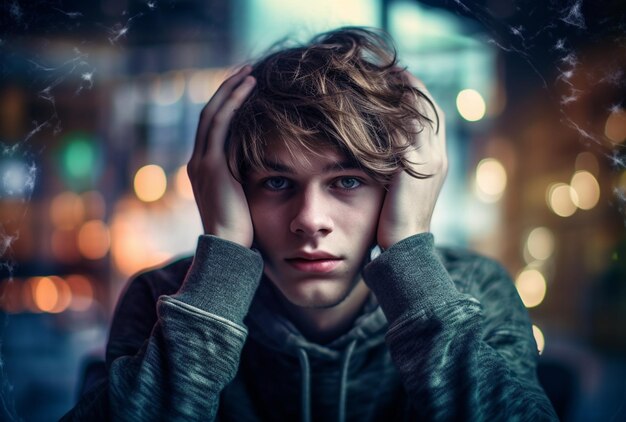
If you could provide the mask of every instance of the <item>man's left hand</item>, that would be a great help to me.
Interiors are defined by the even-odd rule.
[[[423,126],[412,143],[414,147],[408,150],[406,156],[413,170],[419,173],[432,176],[423,179],[419,179],[412,176],[405,171],[399,171],[393,178],[388,188],[379,219],[377,235],[377,242],[383,249],[387,249],[396,243],[418,233],[429,232],[433,211],[447,173],[448,164],[446,152],[445,121],[443,113],[433,100],[423,83],[405,70],[404,75],[412,86],[416,87],[430,99],[435,107],[440,122],[437,128],[437,117],[431,105],[421,98],[418,105],[420,112],[428,117],[433,123],[425,122]],[[420,122],[415,122],[416,129],[420,129]]]

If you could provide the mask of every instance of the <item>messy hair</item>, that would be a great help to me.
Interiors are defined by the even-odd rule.
[[[390,37],[380,30],[356,27],[346,27],[318,35],[307,44],[275,50],[253,64],[252,76],[256,78],[256,87],[235,114],[230,127],[231,134],[226,150],[230,168],[236,178],[241,181],[250,169],[267,169],[265,153],[267,145],[271,142],[281,141],[292,154],[302,148],[314,154],[320,154],[320,146],[333,146],[345,154],[380,183],[387,183],[396,172],[405,171],[417,178],[430,177],[414,170],[405,157],[406,150],[415,147],[416,133],[435,123],[423,113],[424,107],[435,107],[426,95],[411,84],[403,75],[404,69],[399,67],[396,50]]]

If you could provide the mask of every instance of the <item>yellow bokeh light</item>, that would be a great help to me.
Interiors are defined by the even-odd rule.
[[[498,160],[491,158],[487,158],[480,161],[476,170],[476,186],[478,196],[486,202],[493,202],[500,199],[506,187],[507,181],[507,175],[503,165]]]
[[[456,99],[456,104],[460,115],[467,121],[478,121],[484,117],[486,110],[486,105],[484,99],[478,91],[471,89],[466,89],[459,92]]]
[[[543,334],[539,327],[533,324],[532,327],[533,335],[535,339],[537,346],[538,352],[540,355],[543,353],[545,346],[545,339]]]
[[[192,188],[187,172],[186,165],[182,165],[177,171],[175,177],[175,181],[176,191],[182,198],[192,200],[194,199],[194,196]]]
[[[52,201],[50,207],[50,217],[54,225],[60,228],[69,229],[75,227],[83,221],[85,213],[85,210],[83,202],[80,196],[70,191],[59,193]]]
[[[621,111],[614,112],[609,115],[605,124],[605,134],[612,142],[616,143],[620,143],[626,140],[626,111],[620,110]]]
[[[600,187],[598,182],[594,176],[590,172],[582,170],[584,171],[577,171],[573,176],[570,184],[576,193],[577,195],[578,201],[576,205],[583,210],[589,210],[596,206],[600,197]]]
[[[545,227],[537,227],[530,232],[528,236],[526,245],[529,253],[535,260],[546,260],[551,256],[554,250],[554,236],[550,230]]]
[[[108,252],[110,245],[110,237],[108,228],[104,222],[100,220],[91,220],[83,224],[78,234],[78,248],[81,254],[86,258],[94,260],[103,258]]]
[[[524,304],[528,308],[538,306],[543,300],[546,293],[547,287],[545,279],[541,272],[535,269],[525,269],[516,278],[515,284],[519,294]]]
[[[59,293],[57,287],[53,281],[47,277],[42,277],[37,279],[35,283],[33,283],[33,298],[35,304],[40,311],[49,312],[53,310],[57,304],[59,297]]]
[[[150,236],[145,214],[141,211],[136,211],[116,215],[111,226],[111,236],[112,240],[111,249],[111,255],[117,269],[127,277],[139,271],[148,267],[154,266],[166,260],[171,258],[172,254],[152,249],[146,246],[146,237]]]
[[[146,165],[138,170],[134,178],[134,188],[136,196],[141,200],[145,202],[152,202],[161,198],[165,193],[167,186],[167,179],[164,171],[159,165]]]
[[[563,183],[553,183],[548,189],[547,202],[552,211],[559,216],[564,217],[568,217],[574,214],[577,208],[576,204],[578,200],[576,191],[567,184]]]
[[[576,170],[586,170],[595,175],[599,175],[599,164],[598,160],[595,155],[590,152],[586,151],[578,154],[576,158],[575,165]]]

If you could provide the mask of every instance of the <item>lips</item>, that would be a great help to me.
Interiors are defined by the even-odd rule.
[[[331,272],[340,265],[343,259],[327,253],[323,252],[308,253],[304,252],[299,252],[293,257],[286,259],[286,262],[298,271],[314,273],[324,273]]]

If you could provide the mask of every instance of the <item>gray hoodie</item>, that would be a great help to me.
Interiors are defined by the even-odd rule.
[[[431,234],[420,234],[397,243],[363,268],[363,276],[372,293],[350,331],[324,346],[308,341],[279,310],[275,289],[262,275],[263,261],[259,253],[211,236],[200,236],[195,256],[140,275],[129,284],[116,309],[107,350],[108,376],[87,392],[65,420],[113,419],[118,420],[322,421],[481,420],[556,420],[555,414],[536,377],[537,352],[528,316],[506,271],[498,263],[467,251],[435,248]]]

